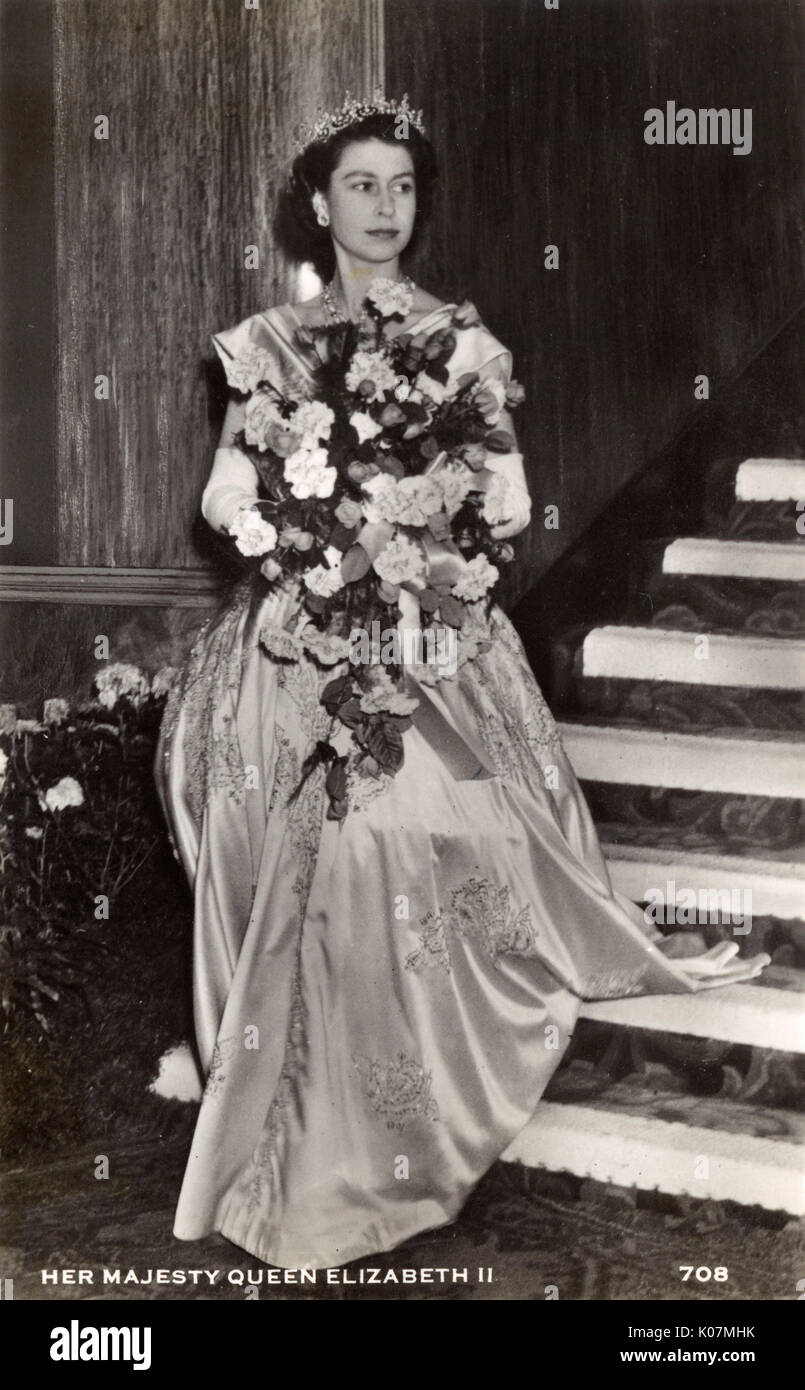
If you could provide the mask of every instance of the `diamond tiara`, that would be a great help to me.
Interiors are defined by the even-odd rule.
[[[309,144],[327,140],[337,132],[369,115],[381,113],[406,118],[421,134],[425,134],[422,110],[414,111],[408,103],[408,94],[404,93],[401,101],[383,96],[382,86],[377,84],[372,100],[353,97],[347,88],[344,102],[338,111],[324,114],[321,107],[317,109],[322,113],[317,121],[310,127],[297,126],[294,155],[301,153]]]

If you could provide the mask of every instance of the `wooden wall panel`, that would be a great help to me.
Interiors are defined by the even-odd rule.
[[[363,91],[372,6],[364,0],[261,0],[260,10],[246,9],[243,0],[54,0],[55,148],[58,326],[56,381],[57,419],[58,564],[190,567],[199,563],[190,530],[211,460],[213,437],[204,360],[212,356],[209,333],[291,295],[291,280],[273,245],[271,225],[278,189],[290,158],[294,126],[319,104],[340,102],[345,86]],[[92,384],[97,373],[111,378],[111,400],[96,401]],[[260,270],[244,269],[244,247],[259,246]],[[95,116],[109,116],[109,141],[93,138]]]
[[[546,10],[542,0],[386,0],[386,66],[389,91],[409,90],[414,106],[421,106],[442,158],[443,188],[427,251],[418,259],[415,275],[432,292],[452,299],[470,296],[491,328],[515,353],[515,372],[529,392],[517,420],[538,518],[549,503],[560,507],[560,530],[533,525],[512,569],[509,600],[531,585],[590,524],[604,506],[706,404],[693,401],[693,376],[708,373],[714,396],[786,321],[803,298],[805,15],[802,0],[561,0],[558,10]],[[753,108],[753,149],[747,157],[713,146],[648,147],[644,141],[644,112],[671,99],[679,106]],[[542,249],[553,241],[560,247],[560,270],[544,270]]]

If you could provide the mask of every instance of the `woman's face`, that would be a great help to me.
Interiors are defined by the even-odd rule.
[[[357,259],[372,263],[382,263],[398,257],[411,239],[416,211],[416,196],[413,161],[405,144],[396,145],[372,138],[351,143],[343,148],[338,164],[332,172],[328,195],[317,194],[313,204],[318,208],[320,199],[330,218],[330,229],[334,242]]]

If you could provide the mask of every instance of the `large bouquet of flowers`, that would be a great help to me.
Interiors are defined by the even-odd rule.
[[[270,354],[254,346],[227,364],[229,385],[246,397],[245,424],[235,443],[254,463],[261,482],[259,502],[239,511],[229,529],[234,543],[272,586],[297,579],[304,601],[291,630],[263,638],[274,658],[292,660],[304,653],[323,666],[336,668],[320,699],[333,719],[348,727],[360,751],[362,775],[393,774],[403,763],[402,735],[418,700],[406,691],[402,665],[368,634],[387,633],[414,610],[421,628],[420,650],[443,650],[446,631],[459,652],[452,670],[430,659],[417,666],[420,679],[432,683],[477,654],[480,644],[468,635],[471,607],[490,599],[501,565],[513,558],[512,546],[492,535],[492,529],[512,516],[511,483],[486,465],[489,455],[511,453],[516,442],[498,423],[503,406],[516,407],[524,397],[522,386],[469,372],[452,381],[446,365],[457,347],[457,335],[479,322],[468,302],[455,309],[448,326],[427,333],[384,335],[384,321],[410,313],[411,293],[406,285],[377,277],[371,284],[360,321],[297,329],[299,345],[313,345],[315,333],[325,340],[323,359],[303,400],[289,398]],[[330,817],[341,818],[347,811],[346,761],[329,742],[320,742],[305,772],[321,761],[329,763]]]

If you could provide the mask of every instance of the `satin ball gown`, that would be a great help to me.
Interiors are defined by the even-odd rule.
[[[692,991],[717,982],[702,966],[665,958],[639,909],[613,890],[588,808],[515,629],[498,606],[474,617],[474,634],[492,645],[435,686],[406,675],[420,702],[404,738],[404,765],[394,778],[350,778],[350,811],[342,822],[329,819],[321,767],[291,800],[305,756],[331,726],[318,694],[334,673],[305,655],[291,662],[271,655],[272,641],[301,605],[297,584],[261,594],[248,579],[237,588],[226,610],[203,626],[165,709],[155,773],[173,845],[194,891],[194,1004],[197,1047],[206,1082],[176,1215],[175,1236],[190,1241],[216,1231],[269,1265],[316,1269],[391,1249],[417,1233],[453,1221],[476,1182],[531,1119],[571,1037],[582,999]],[[271,352],[279,382],[304,388],[315,365],[313,348],[295,343],[296,314],[288,304],[254,316],[213,338],[221,357],[230,360],[254,344]],[[511,379],[512,356],[482,323],[461,333],[449,370]],[[449,303],[421,317],[416,330],[450,321]]]

